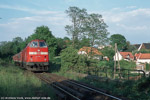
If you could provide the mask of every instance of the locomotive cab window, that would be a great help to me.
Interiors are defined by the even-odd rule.
[[[47,47],[46,43],[42,41],[43,42],[39,42],[39,47]]]
[[[32,43],[31,41],[30,47],[38,47],[38,42],[37,41],[33,41]]]

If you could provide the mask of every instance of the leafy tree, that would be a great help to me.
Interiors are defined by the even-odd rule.
[[[17,37],[13,38],[12,42],[16,42],[19,43],[23,42],[23,39],[20,37]]]
[[[94,45],[104,45],[108,40],[107,36],[108,36],[109,33],[106,28],[108,27],[105,23],[100,14],[89,14],[84,23],[84,28],[85,32],[90,40],[90,44],[93,48]]]
[[[79,44],[77,48],[79,49],[83,47],[84,46],[90,47],[90,39],[85,37],[85,35],[79,42]]]
[[[75,47],[77,45],[79,37],[80,34],[81,36],[82,30],[83,22],[85,18],[85,17],[87,14],[86,9],[80,9],[77,7],[69,7],[68,11],[67,9],[66,12],[70,18],[72,23],[71,25],[66,25],[65,28],[68,34],[72,36],[73,46]]]
[[[131,52],[137,49],[136,48],[136,47],[132,45],[131,45],[129,41],[127,41],[126,44],[126,46],[123,51],[126,51]]]
[[[0,42],[0,58],[7,60],[13,59],[12,58],[12,56],[21,51],[21,48],[23,43],[23,39],[21,37],[17,37],[15,38],[11,41],[7,42],[6,41]]]
[[[101,50],[102,54],[106,56],[112,61],[113,59],[114,54],[115,56],[115,52],[114,49],[111,47],[105,47],[105,48]]]
[[[110,39],[110,43],[114,48],[116,42],[117,44],[118,50],[121,51],[119,50],[124,50],[124,47],[125,49],[127,45],[126,42],[127,44],[126,39],[123,35],[119,34],[114,34],[112,35],[111,35]]]
[[[141,49],[140,51],[135,50],[134,52],[133,50],[133,54],[138,53],[150,53],[150,50],[145,49]]]
[[[74,47],[69,47],[65,49],[64,49],[60,55],[61,55],[61,64],[62,70],[66,71],[71,69],[75,69],[73,68],[76,67],[78,61],[79,55],[77,53],[78,50],[73,48]]]
[[[57,46],[56,55],[58,56],[60,54],[61,50],[65,49],[66,48],[70,45],[71,42],[69,38],[67,37],[62,38],[64,39],[60,38],[57,38],[56,40]]]

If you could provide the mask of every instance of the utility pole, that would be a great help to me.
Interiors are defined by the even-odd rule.
[[[119,72],[120,74],[120,65],[119,58],[119,54],[118,49],[116,44],[117,57],[118,61],[118,66]]]
[[[115,80],[116,68],[116,48],[117,44],[115,42],[115,53],[114,66],[114,78]]]
[[[117,48],[117,43],[115,43],[115,60],[114,60],[115,62],[114,62],[114,79],[115,79],[116,69],[117,69],[117,67],[118,67],[119,70],[119,74],[120,74],[120,62],[119,62],[119,53]],[[116,66],[116,62],[118,61],[118,66]],[[116,58],[118,58],[116,59]],[[117,57],[116,57],[117,56]]]

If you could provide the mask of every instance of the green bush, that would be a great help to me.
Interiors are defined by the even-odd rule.
[[[66,71],[70,69],[74,69],[76,66],[78,62],[79,56],[77,53],[78,50],[73,48],[73,46],[72,48],[71,46],[67,48],[62,51],[60,55],[61,57],[61,67],[63,71]]]
[[[88,59],[89,58],[85,55],[79,55],[77,54],[78,50],[73,48],[74,47],[69,47],[65,49],[64,49],[60,55],[61,55],[61,68],[63,71],[72,70],[80,72],[84,72],[88,65],[89,66],[96,66],[95,62],[96,63],[97,63],[96,60],[92,60]]]
[[[150,64],[146,63],[146,71],[150,71]]]
[[[127,69],[134,69],[136,67],[136,63],[131,61],[129,62],[130,61],[121,60],[120,63],[120,68]]]

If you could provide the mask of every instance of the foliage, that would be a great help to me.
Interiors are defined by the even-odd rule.
[[[140,53],[150,53],[150,50],[145,49],[141,49],[140,51],[135,50],[134,49],[133,54]]]
[[[86,34],[90,41],[90,45],[92,46],[97,45],[104,45],[108,40],[107,36],[108,36],[109,33],[108,33],[106,28],[108,27],[102,18],[102,15],[98,14],[93,14],[95,13],[91,14],[90,14],[86,17],[83,28],[84,29]]]
[[[73,25],[66,25],[65,28],[68,34],[72,36],[73,46],[76,46],[78,43],[79,36],[82,32],[82,28],[81,27],[83,26],[83,22],[84,18],[87,14],[86,9],[81,9],[77,7],[69,7],[68,11],[67,9],[66,11],[67,15],[70,17],[72,24]]]
[[[70,69],[74,69],[76,67],[78,60],[79,57],[77,53],[78,50],[73,48],[72,46],[69,47],[63,50],[61,54],[60,53],[61,59],[61,64],[62,70],[66,71]]]
[[[133,44],[132,46],[128,40],[126,43],[125,49],[124,47],[123,51],[125,51],[132,52],[136,50],[136,48]]]
[[[131,61],[129,61],[121,60],[120,63],[120,67],[124,69],[134,69],[136,66],[135,62]]]
[[[79,49],[85,46],[88,47],[90,47],[90,39],[85,37],[85,36],[79,41],[79,45],[76,47]]]
[[[13,55],[21,51],[22,49],[23,47],[24,49],[24,45],[25,46],[22,38],[21,37],[17,37],[15,38],[11,41],[5,42],[7,41],[0,42],[0,54],[1,58],[6,59],[11,59],[12,55]]]
[[[146,71],[150,71],[150,64],[146,63]]]
[[[127,44],[126,43],[126,39],[123,35],[119,34],[115,34],[111,35],[110,39],[110,43],[114,48],[116,42],[117,44],[118,50],[121,51],[119,50],[124,50],[126,48]]]
[[[77,52],[78,50],[73,48],[73,46],[72,48],[71,46],[63,50],[61,54],[60,53],[61,57],[61,67],[62,71],[75,70],[73,71],[82,72],[86,72],[84,71],[88,68],[87,67],[91,66],[93,67],[97,66],[97,64],[99,60],[91,59],[90,59],[85,55],[78,55]]]
[[[100,67],[112,68],[114,66],[114,62],[112,61],[99,61],[97,66]]]
[[[38,78],[34,76],[30,73],[25,72],[19,68],[17,67],[12,66],[6,67],[4,67],[0,65],[0,91],[1,89],[0,93],[0,97],[39,97],[39,95],[43,97],[51,97],[52,100],[56,99],[55,98],[55,94],[52,91],[54,90],[47,85],[43,83]]]
[[[105,48],[101,50],[102,54],[108,57],[110,60],[111,62],[113,59],[114,54],[115,56],[115,52],[113,48],[111,47],[105,47]]]
[[[56,56],[60,56],[59,55],[61,51],[62,50],[66,48],[70,45],[71,45],[71,42],[69,38],[65,37],[63,39],[61,38],[56,38],[57,49],[56,50]]]
[[[70,9],[66,10],[66,12],[71,19],[72,25],[66,25],[66,27],[65,28],[68,34],[72,35],[73,47],[76,47],[79,43],[78,41],[83,39],[81,38],[84,38],[83,41],[87,38],[90,42],[90,46],[98,45],[102,45],[106,43],[108,40],[107,36],[108,36],[109,33],[108,33],[106,28],[108,27],[104,22],[101,15],[99,14],[88,14],[86,11],[86,9],[80,9],[77,7],[70,7],[68,8]]]

